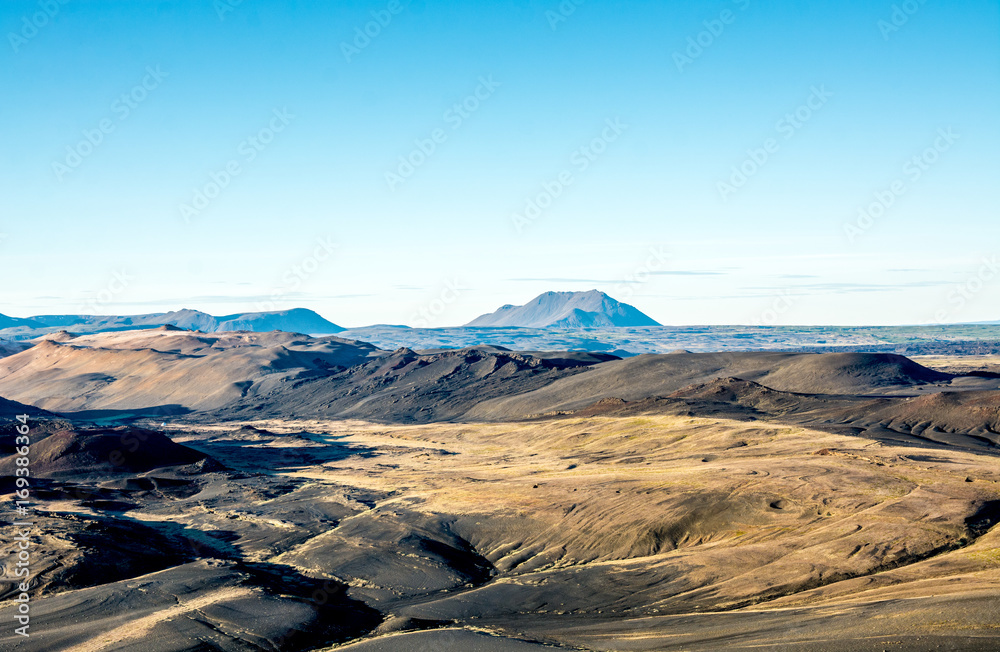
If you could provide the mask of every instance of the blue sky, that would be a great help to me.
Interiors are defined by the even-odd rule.
[[[304,306],[348,327],[376,323],[457,325],[506,303],[523,303],[542,291],[601,289],[665,323],[889,324],[1000,319],[1000,183],[1000,12],[997,1],[765,3],[754,0],[690,2],[413,2],[5,0],[0,6],[0,83],[7,92],[0,106],[0,259],[4,314],[150,312],[189,307],[217,314]]]

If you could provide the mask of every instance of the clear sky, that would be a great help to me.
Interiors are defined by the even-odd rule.
[[[4,0],[0,5],[0,233],[1,313],[19,317],[45,313],[129,314],[191,307],[218,314],[303,306],[345,326],[390,323],[457,325],[506,303],[523,303],[542,291],[600,289],[666,323],[885,324],[1000,319],[1000,75],[999,2],[983,0],[843,0],[836,2],[531,0],[454,1],[204,0],[192,1]]]

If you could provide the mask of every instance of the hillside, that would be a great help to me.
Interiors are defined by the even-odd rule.
[[[119,427],[86,429],[68,428],[53,433],[34,443],[32,449],[32,475],[39,478],[106,477],[117,474],[143,472],[159,468],[189,465],[202,462],[197,470],[218,469],[221,465],[209,459],[205,454],[175,443],[160,432],[134,428]],[[16,467],[15,455],[0,460],[0,476],[14,476]]]
[[[61,414],[79,417],[200,414],[200,418],[230,419],[299,417],[364,419],[383,422],[414,423],[461,420],[501,421],[582,409],[609,398],[632,403],[649,399],[698,402],[697,411],[728,412],[736,405],[736,416],[762,410],[761,416],[794,412],[810,423],[834,420],[868,430],[877,420],[894,419],[898,409],[912,410],[906,400],[919,392],[990,390],[1000,386],[1000,378],[959,376],[930,369],[898,355],[853,353],[733,353],[645,355],[622,359],[606,354],[583,352],[519,352],[492,346],[416,351],[404,348],[389,352],[359,341],[283,333],[197,333],[166,326],[151,330],[82,335],[54,332],[23,352],[0,359],[0,396]],[[821,397],[830,407],[805,398]],[[718,385],[719,379],[731,379],[730,385]],[[885,398],[891,405],[871,404]]]
[[[481,401],[542,388],[559,379],[574,375],[593,365],[598,365],[617,358],[608,355],[585,353],[564,354],[515,352],[489,347],[473,347],[459,350],[416,352],[405,348],[368,361],[361,365],[322,377],[305,379],[266,393],[252,389],[236,402],[215,413],[222,418],[278,418],[290,414],[324,417],[352,418],[404,423],[421,423],[459,419]]]
[[[587,353],[518,353],[495,347],[423,352],[402,349],[388,353],[369,344],[330,336],[317,338],[282,332],[258,333],[197,333],[165,326],[151,330],[79,335],[61,332],[46,336],[32,348],[0,360],[0,395],[45,409],[85,417],[124,415],[177,415],[209,411],[222,418],[297,415],[335,415],[405,422],[456,419],[482,400],[533,390],[594,364],[618,359],[611,355]]]
[[[265,392],[292,380],[323,375],[359,364],[380,351],[371,345],[332,337],[314,338],[285,332],[200,334],[164,326],[157,329],[73,336],[67,333],[52,335],[26,351],[0,359],[0,395],[56,412],[111,411],[175,414],[221,407],[251,391]]]
[[[0,418],[7,419],[11,419],[17,416],[26,414],[33,417],[46,417],[55,416],[34,406],[28,405],[0,397]]]
[[[500,420],[521,415],[580,409],[604,398],[613,397],[631,401],[657,396],[666,396],[692,385],[711,382],[720,377],[733,377],[755,382],[774,390],[810,394],[859,395],[949,381],[952,376],[928,369],[900,356],[889,354],[839,353],[820,354],[801,353],[680,353],[664,355],[643,355],[599,365],[571,378],[561,379],[543,388],[513,396],[484,401],[472,409],[467,416],[476,419]]]

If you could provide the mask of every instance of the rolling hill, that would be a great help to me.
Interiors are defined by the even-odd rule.
[[[698,399],[716,413],[725,403],[760,410],[762,416],[790,412],[820,412],[803,418],[810,422],[832,419],[868,430],[878,421],[912,424],[910,398],[919,392],[991,390],[1000,384],[1000,378],[959,376],[936,371],[894,354],[838,353],[825,354],[764,352],[645,355],[622,359],[606,354],[583,352],[518,352],[493,346],[417,351],[405,348],[387,352],[369,344],[331,336],[318,338],[288,333],[198,333],[164,325],[156,329],[84,335],[53,333],[23,352],[0,359],[0,397],[78,418],[139,415],[156,416],[193,414],[220,420],[294,417],[363,419],[397,423],[425,423],[439,421],[505,421],[578,410],[609,399],[631,402],[672,397],[673,401]],[[676,392],[707,383],[711,395],[687,396]],[[717,379],[739,381],[720,395]],[[787,393],[838,403],[832,408]],[[729,396],[738,387],[741,398]],[[864,414],[879,416],[864,421]]]
[[[164,326],[150,330],[80,335],[65,333],[52,334],[27,351],[0,359],[0,395],[56,412],[103,411],[141,411],[162,414],[177,414],[220,407],[238,399],[252,389],[264,393],[295,379],[320,376],[356,365],[381,352],[371,345],[333,337],[313,338],[292,333],[200,333]]]
[[[746,353],[681,353],[661,355],[646,354],[603,364],[569,378],[564,378],[537,390],[481,402],[467,413],[468,418],[492,420],[583,408],[605,398],[613,397],[631,401],[657,396],[666,396],[692,385],[711,382],[720,377],[733,377],[758,383],[774,390],[807,394],[862,395],[903,387],[915,387],[936,382],[948,382],[952,376],[923,367],[901,356],[889,354],[839,353]]]

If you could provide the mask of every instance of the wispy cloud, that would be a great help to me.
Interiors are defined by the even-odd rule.
[[[512,278],[507,281],[516,282],[537,282],[560,283],[575,283],[598,284],[607,284],[634,283],[634,280],[616,279],[596,279],[564,278]]]
[[[122,306],[169,306],[174,310],[188,305],[209,303],[222,304],[244,304],[272,300],[274,295],[268,293],[263,294],[239,295],[202,295],[156,299],[133,300],[120,302]],[[377,296],[371,293],[359,294],[348,294],[326,295],[309,294],[302,292],[291,292],[282,295],[282,299],[287,302],[307,303],[329,299],[344,299]]]
[[[779,291],[784,291],[796,294],[810,294],[831,293],[836,294],[895,291],[912,288],[934,287],[951,284],[949,281],[935,280],[893,284],[874,284],[839,282],[801,284],[781,286],[774,285],[770,286],[747,286],[741,289],[772,292]]]

